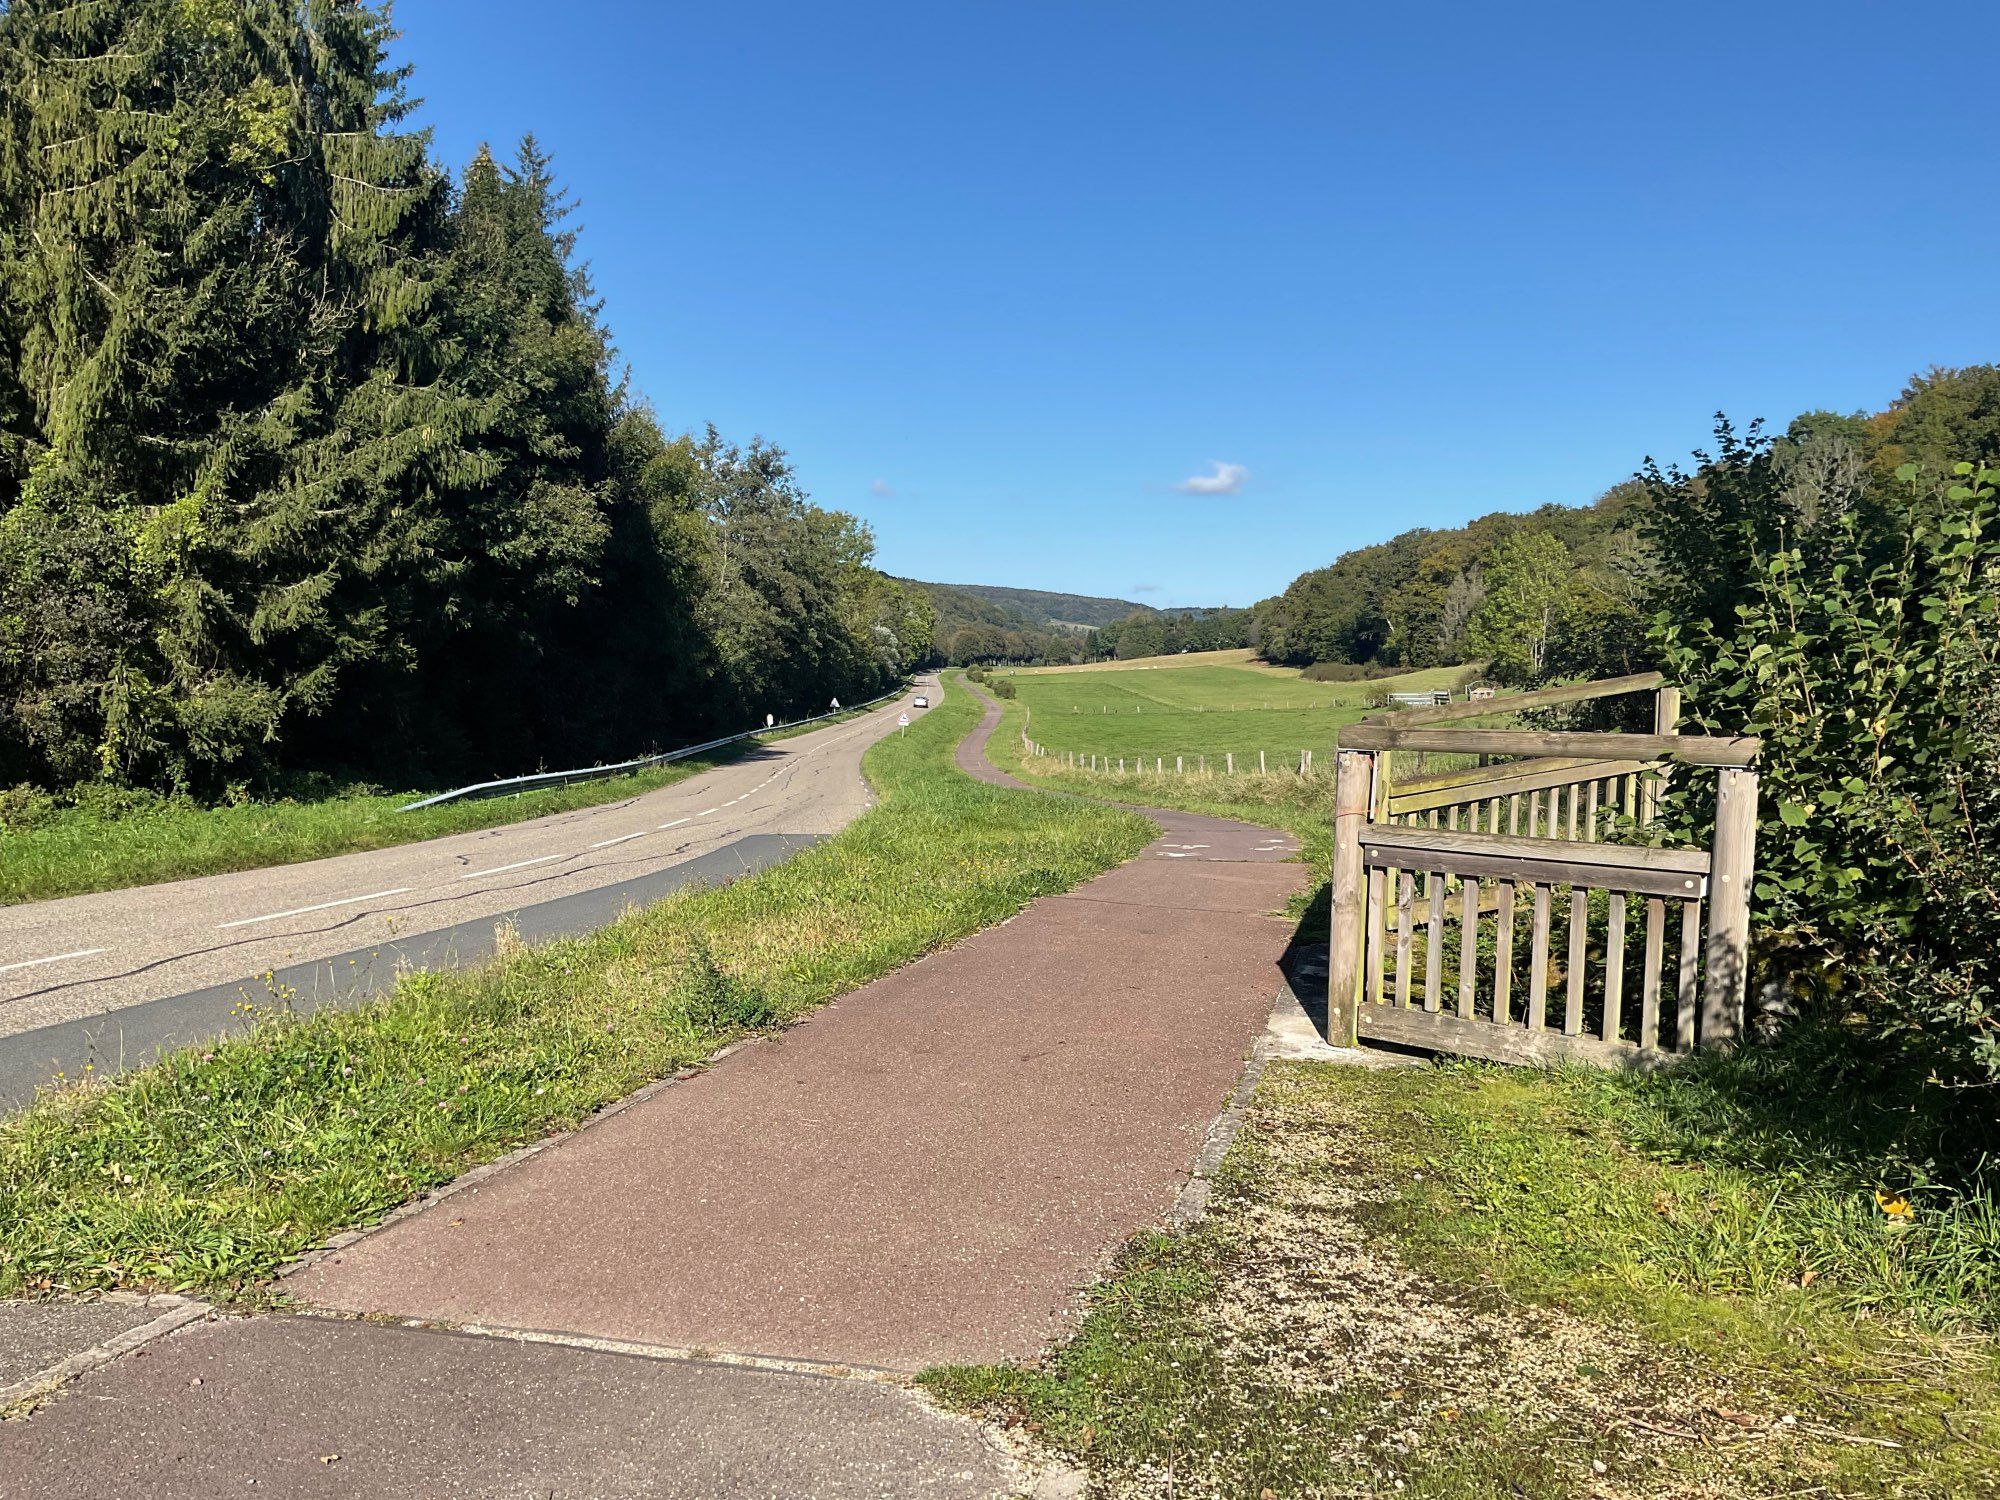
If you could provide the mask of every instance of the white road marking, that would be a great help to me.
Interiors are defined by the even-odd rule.
[[[572,856],[560,853],[538,857],[480,871],[469,872],[458,877],[462,880],[489,876]]]
[[[596,842],[589,846],[593,849],[600,849],[623,843],[643,836],[644,830]]]
[[[100,947],[82,950],[46,957],[0,965],[0,973],[40,966],[105,953],[108,949]]]
[[[720,809],[717,808],[710,808],[701,811],[697,816],[705,817],[711,815]]]
[[[411,888],[390,889],[279,912],[230,921],[217,924],[218,930],[222,930],[261,923],[407,893]]]
[[[660,831],[662,831],[676,827],[689,822],[689,818],[684,817],[658,826]]]

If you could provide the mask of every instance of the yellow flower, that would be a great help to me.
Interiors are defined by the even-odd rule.
[[[1911,1203],[1905,1195],[1878,1189],[1875,1194],[1876,1201],[1883,1213],[1893,1219],[1908,1219],[1913,1211]]]

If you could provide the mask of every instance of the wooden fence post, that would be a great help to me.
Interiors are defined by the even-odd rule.
[[[1226,768],[1226,774],[1234,775],[1233,757],[1233,752],[1226,752],[1225,756]]]
[[[1681,691],[1677,686],[1663,685],[1655,690],[1654,734],[1671,735],[1679,732],[1682,709]],[[1649,825],[1657,819],[1660,801],[1665,789],[1667,772],[1664,763],[1646,780],[1639,820],[1642,825]]]
[[[1366,946],[1371,936],[1364,927],[1365,877],[1362,840],[1367,820],[1375,756],[1372,752],[1341,750],[1336,752],[1336,772],[1328,992],[1328,1041],[1336,1047],[1358,1046],[1358,1003]]]
[[[1722,768],[1718,773],[1715,837],[1711,857],[1706,963],[1701,1007],[1699,1041],[1705,1047],[1729,1046],[1741,1036],[1744,1019],[1749,949],[1749,895],[1754,876],[1759,774],[1753,768]]]

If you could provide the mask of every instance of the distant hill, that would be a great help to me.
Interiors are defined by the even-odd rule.
[[[1112,649],[1121,627],[1132,633],[1132,649],[1157,649],[1167,633],[1188,634],[1193,621],[1227,622],[1243,612],[1217,609],[1161,609],[1130,600],[990,585],[929,583],[915,580],[898,581],[926,590],[937,614],[934,635],[937,657],[956,665],[978,662],[1075,663]],[[1205,629],[1190,634],[1188,642],[1198,648],[1242,645],[1241,631]]]
[[[1044,626],[1096,628],[1122,618],[1135,611],[1154,614],[1152,607],[1128,600],[977,584],[951,584],[942,586],[983,599],[1030,623]]]
[[[982,660],[1065,661],[1081,660],[1089,632],[1136,612],[1156,613],[1148,606],[1125,600],[987,585],[946,584],[901,579],[927,591],[937,614],[934,635],[938,657],[957,663]]]

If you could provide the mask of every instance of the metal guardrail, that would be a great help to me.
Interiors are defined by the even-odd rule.
[[[656,755],[641,757],[618,763],[569,770],[538,773],[471,784],[434,795],[397,808],[403,813],[467,797],[506,795],[551,786],[612,777],[665,764],[735,743],[860,712],[900,696],[913,685],[907,684],[868,702],[794,721],[761,727]]]

